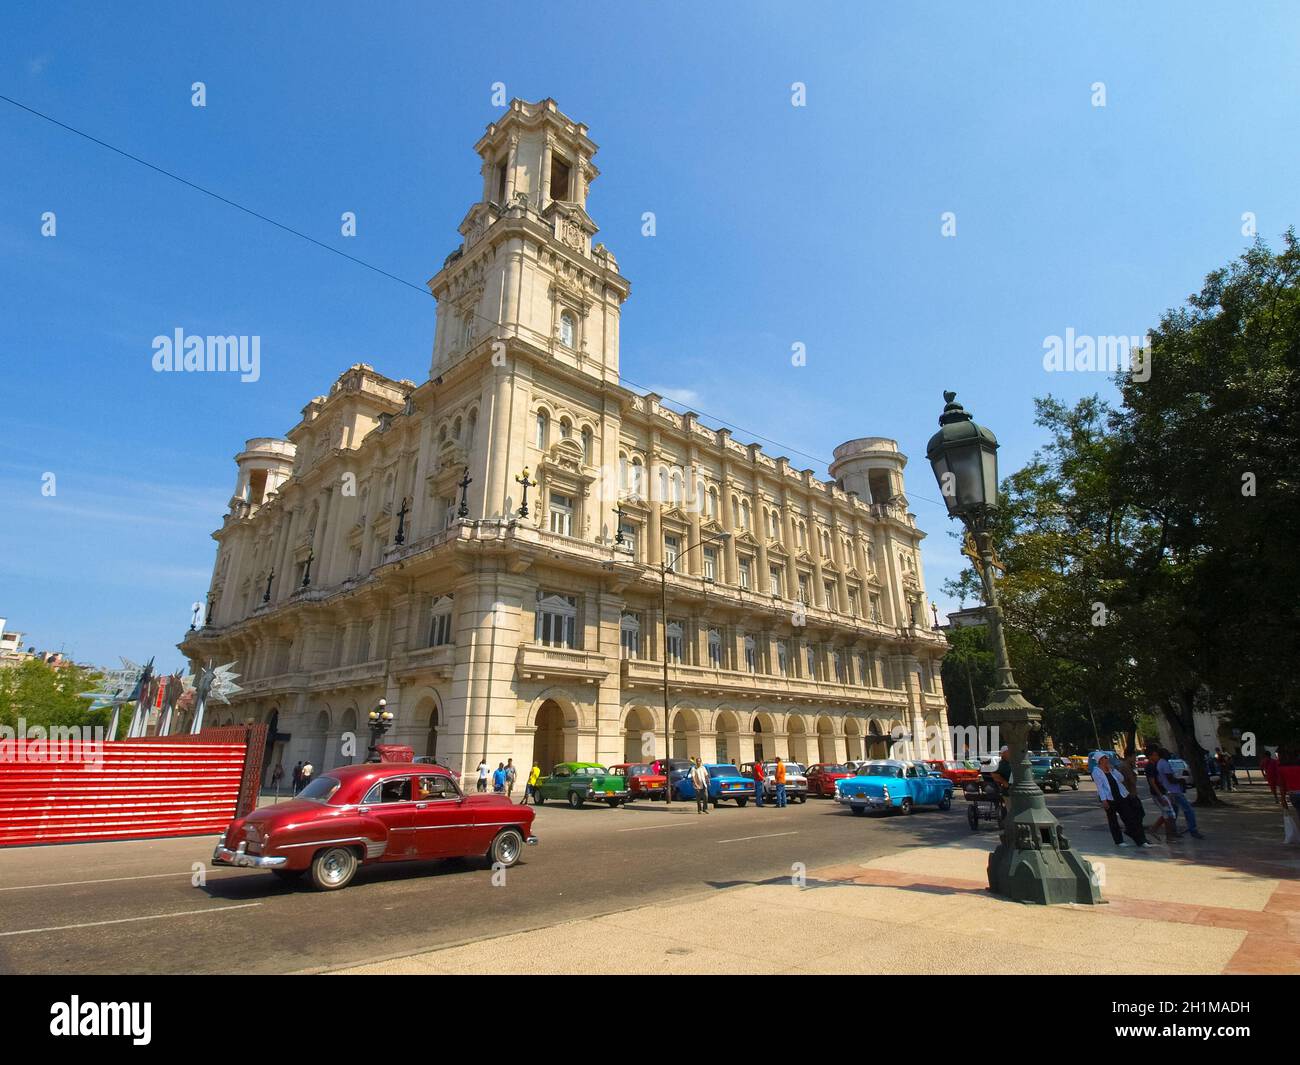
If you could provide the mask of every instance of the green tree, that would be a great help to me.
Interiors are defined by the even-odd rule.
[[[107,726],[111,712],[107,708],[90,712],[90,701],[79,697],[79,693],[96,690],[100,675],[94,671],[71,664],[55,668],[37,659],[30,659],[17,666],[0,669],[0,724],[17,729],[19,717],[29,726]]]

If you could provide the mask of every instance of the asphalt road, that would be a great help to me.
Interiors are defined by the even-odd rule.
[[[215,837],[0,849],[0,971],[10,973],[273,973],[315,971],[388,958],[610,912],[693,893],[789,877],[796,862],[810,869],[850,861],[863,861],[912,847],[942,845],[970,835],[961,800],[947,813],[928,809],[906,816],[855,817],[831,801],[813,800],[783,809],[726,806],[698,816],[692,803],[640,803],[614,811],[604,806],[539,808],[534,830],[541,840],[497,887],[483,859],[365,866],[346,890],[321,894],[302,884],[284,884],[266,872],[212,868],[209,863]],[[1049,796],[1057,815],[1096,810],[1092,794]]]

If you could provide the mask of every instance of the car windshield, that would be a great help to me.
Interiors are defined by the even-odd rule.
[[[1051,759],[1044,757],[1036,757],[1031,759],[1031,764],[1035,766],[1047,766],[1051,764]]]
[[[861,771],[861,775],[870,776],[900,778],[903,774],[902,767],[883,763],[872,763],[864,766]]]
[[[738,775],[739,771],[736,766],[726,763],[718,764],[706,764],[705,769],[712,775],[727,774]]]
[[[842,773],[850,771],[848,766],[842,765],[824,765],[821,770],[823,774],[833,774]]]
[[[323,775],[312,781],[298,793],[298,798],[321,803],[328,803],[329,799],[335,794],[341,785],[341,780],[329,775]]]
[[[575,775],[581,775],[594,776],[603,775],[607,772],[603,767],[597,766],[582,766],[575,769]]]
[[[947,761],[943,763],[944,767],[950,770],[956,770],[966,768],[968,767],[969,763],[965,763],[957,761]]]
[[[629,766],[626,771],[627,777],[635,777],[652,773],[650,765],[641,764],[637,765]]]

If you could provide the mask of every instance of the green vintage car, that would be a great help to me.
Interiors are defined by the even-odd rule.
[[[606,771],[605,767],[594,763],[564,762],[556,765],[550,774],[539,779],[534,795],[534,803],[541,806],[546,800],[567,801],[570,807],[579,808],[589,801],[604,801],[612,808],[628,802],[627,780],[624,776]]]
[[[1065,786],[1078,790],[1079,774],[1071,765],[1059,756],[1033,756],[1030,760],[1035,782],[1045,791],[1058,792]]]

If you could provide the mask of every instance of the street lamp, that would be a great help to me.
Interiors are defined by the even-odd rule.
[[[988,882],[992,892],[1020,901],[1035,903],[1099,903],[1101,899],[1091,865],[1071,848],[1060,824],[1047,808],[1043,792],[1034,781],[1027,750],[1030,728],[1041,720],[1041,711],[1024,698],[1012,674],[994,576],[998,567],[990,529],[998,502],[997,439],[991,431],[977,424],[957,401],[955,392],[946,391],[939,431],[928,441],[927,454],[951,518],[962,520],[974,544],[972,559],[982,582],[998,683],[982,712],[983,721],[999,725],[1009,747],[1012,772],[1009,815],[1004,824],[1001,841],[988,862]]]
[[[725,542],[732,534],[722,530],[705,536],[681,550],[670,565],[667,561],[661,561],[661,619],[662,633],[661,654],[663,662],[663,699],[665,723],[665,762],[671,757],[671,738],[668,649],[667,644],[667,574],[688,552],[709,542]],[[671,771],[666,773],[666,782],[665,803],[670,804],[672,800]]]
[[[367,762],[378,762],[382,760],[377,749],[379,742],[393,725],[394,721],[394,714],[386,709],[386,699],[381,698],[376,708],[370,711],[368,715],[368,722],[371,733],[371,741],[368,750]]]

